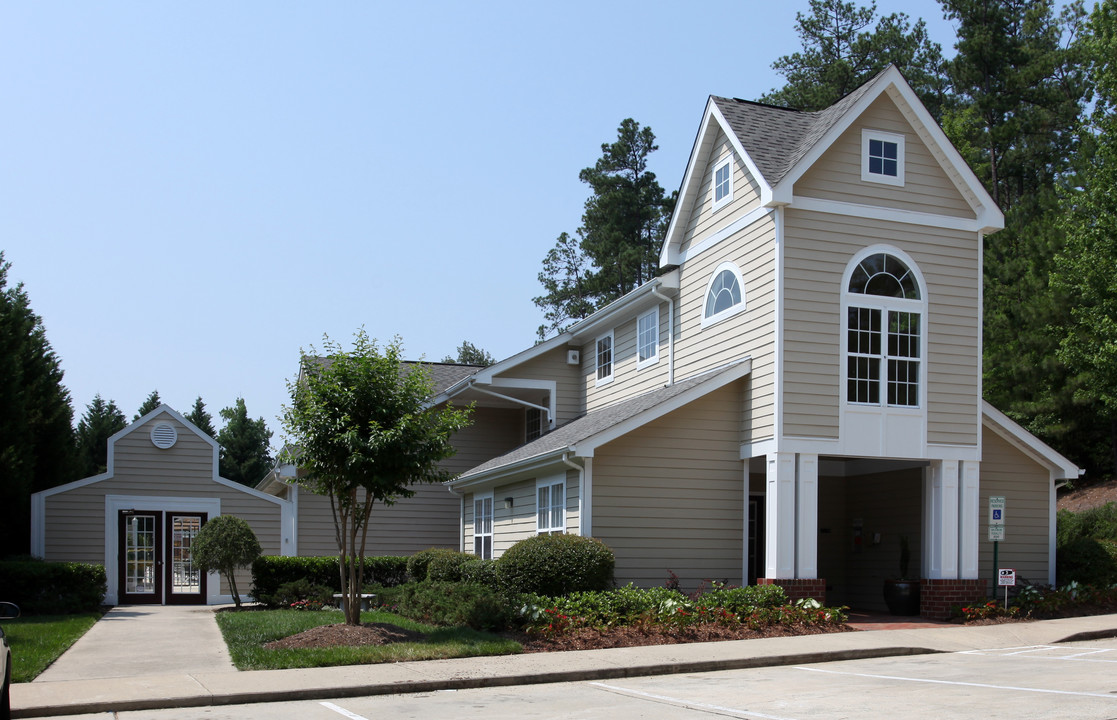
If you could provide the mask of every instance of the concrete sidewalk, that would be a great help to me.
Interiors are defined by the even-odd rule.
[[[170,670],[154,674],[95,679],[43,680],[12,687],[12,717],[21,718],[117,711],[314,699],[628,677],[835,661],[840,660],[1037,645],[1117,636],[1117,615],[1100,616],[974,627],[958,626],[903,630],[881,630],[783,638],[445,660],[324,668],[239,672],[222,666],[196,670]],[[105,656],[103,665],[117,665],[117,658]]]

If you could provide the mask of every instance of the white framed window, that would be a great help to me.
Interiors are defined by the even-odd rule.
[[[529,442],[542,436],[546,431],[546,420],[547,414],[539,408],[528,407],[525,411],[525,442]],[[544,406],[549,405],[549,397],[544,397],[540,404]]]
[[[537,480],[537,534],[565,533],[565,482],[563,476]]]
[[[745,296],[742,276],[736,265],[730,262],[724,262],[715,269],[708,284],[705,299],[702,321],[703,327],[723,320],[745,310]]]
[[[713,198],[712,209],[716,210],[731,201],[733,192],[732,181],[732,168],[731,157],[727,157],[716,165],[714,171]]]
[[[611,382],[613,378],[614,354],[614,335],[612,330],[609,333],[597,338],[595,347],[596,365],[596,376],[595,385],[602,385]]]
[[[474,522],[473,527],[474,553],[478,558],[493,559],[493,494],[484,495],[475,495],[474,500]]]
[[[655,364],[658,360],[659,332],[659,306],[638,317],[637,323],[637,370]]]
[[[853,404],[909,408],[920,408],[923,352],[923,301],[918,277],[903,260],[888,252],[866,253],[854,266],[846,290],[846,401]]]
[[[905,155],[905,135],[875,130],[863,129],[861,154],[862,172],[862,180],[904,187]]]

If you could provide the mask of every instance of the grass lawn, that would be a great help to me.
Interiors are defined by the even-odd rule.
[[[390,613],[376,611],[362,613],[362,623],[388,623],[404,629],[425,633],[424,641],[350,647],[307,648],[269,650],[261,647],[266,643],[292,635],[317,626],[344,622],[342,612],[334,610],[315,611],[269,610],[242,612],[222,612],[217,614],[217,620],[235,666],[241,670],[300,668],[508,654],[519,653],[522,648],[518,643],[490,634],[462,627],[449,628],[423,625]]]
[[[35,678],[87,631],[103,614],[99,612],[91,612],[68,615],[50,615],[28,616],[2,622],[2,627],[11,647],[13,663],[12,682],[29,682]]]

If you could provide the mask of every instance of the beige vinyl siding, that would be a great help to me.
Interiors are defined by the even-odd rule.
[[[666,303],[659,303],[659,362],[637,370],[638,357],[637,332],[639,316],[647,313],[651,308],[644,309],[617,324],[613,329],[613,381],[597,386],[596,338],[582,347],[582,369],[587,407],[587,412],[628,399],[664,385],[668,378],[667,341],[668,323],[668,311]]]
[[[710,152],[706,157],[708,162],[701,175],[701,182],[696,201],[692,209],[681,247],[682,252],[686,252],[693,242],[723,228],[738,217],[760,206],[759,187],[749,175],[725,133],[719,129]],[[715,169],[725,158],[731,156],[733,200],[713,211],[713,186]]]
[[[472,415],[472,424],[455,434],[451,440],[456,450],[456,454],[439,463],[441,467],[455,473],[461,473],[525,443],[525,415],[523,410],[515,408],[476,407]]]
[[[498,558],[515,543],[537,534],[537,513],[538,505],[537,478],[494,487],[493,495],[493,544],[494,558]],[[565,499],[565,533],[578,534],[580,513],[579,496],[579,476],[577,471],[567,470],[564,481]],[[464,525],[465,551],[472,554],[474,547],[473,539],[474,517],[474,497],[480,493],[465,495],[465,516]],[[514,506],[510,509],[504,507],[506,498],[512,498]]]
[[[855,252],[877,243],[890,244],[909,254],[922,272],[927,286],[921,290],[928,299],[927,346],[923,359],[927,366],[928,385],[920,394],[927,407],[928,443],[975,445],[977,440],[980,365],[979,260],[980,243],[974,233],[790,209],[785,212],[785,294],[784,435],[832,438],[838,437],[839,394],[844,375],[843,359],[839,357],[844,321],[840,316],[841,278]]]
[[[843,604],[863,610],[888,611],[882,597],[884,579],[896,578],[899,574],[900,536],[908,536],[911,554],[909,574],[915,577],[924,577],[920,567],[922,523],[922,468],[907,470],[847,477],[845,481],[845,524],[828,535],[819,535],[820,555],[819,575],[827,580],[827,604]],[[822,545],[831,543],[844,544],[848,549],[844,571],[845,587],[841,585],[842,568],[832,565],[838,554],[830,548],[824,551]],[[862,521],[862,537],[859,550],[852,536],[854,520]],[[820,512],[823,500],[831,493],[826,487],[834,481],[820,481]],[[877,532],[882,537],[879,545],[872,542]],[[821,563],[825,555],[828,564]]]
[[[597,449],[593,462],[593,536],[605,542],[616,553],[616,582],[621,585],[630,582],[646,587],[662,585],[669,570],[676,573],[685,588],[694,589],[702,580],[717,579],[741,583],[744,492],[744,466],[739,458],[738,423],[743,383],[737,382],[694,402]]]
[[[994,576],[992,544],[988,539],[988,503],[991,496],[1005,496],[1005,540],[999,543],[999,565],[1016,569],[1018,584],[1023,578],[1033,583],[1048,584],[1050,519],[1049,512],[1051,478],[1048,469],[1035,462],[991,430],[983,427],[980,473],[979,534],[979,573],[981,578],[989,578],[990,587]]]
[[[679,298],[676,305],[675,378],[681,380],[747,356],[752,358],[752,369],[744,400],[745,420],[743,433],[746,443],[773,438],[775,419],[775,264],[774,219],[769,215],[687,261],[681,268]],[[733,261],[743,275],[745,311],[714,324],[702,327],[707,288],[715,269],[724,261]]]
[[[578,365],[567,365],[566,360],[567,350],[577,348],[563,346],[518,365],[494,377],[499,378],[534,379],[555,381],[557,389],[556,412],[558,424],[563,424],[583,413],[582,407],[585,399],[581,370]]]
[[[881,95],[803,175],[794,185],[794,195],[974,219],[974,211],[890,98]],[[904,187],[861,180],[862,129],[878,130],[905,135]]]
[[[429,485],[414,485],[414,497],[401,499],[390,506],[375,504],[370,517],[366,548],[366,556],[407,555],[429,547],[445,547],[457,549],[459,541],[460,499],[441,484]],[[303,556],[337,556],[338,551],[332,514],[328,497],[300,489],[298,501],[298,555]]]

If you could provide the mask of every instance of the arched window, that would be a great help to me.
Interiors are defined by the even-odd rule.
[[[718,321],[744,309],[744,296],[742,279],[739,271],[735,265],[727,262],[722,264],[715,270],[707,289],[703,321],[703,325]]]
[[[923,348],[922,316],[923,304],[918,277],[904,261],[887,252],[877,252],[864,257],[854,265],[847,288],[847,337],[846,396],[849,403],[898,407],[920,407],[920,383]]]

